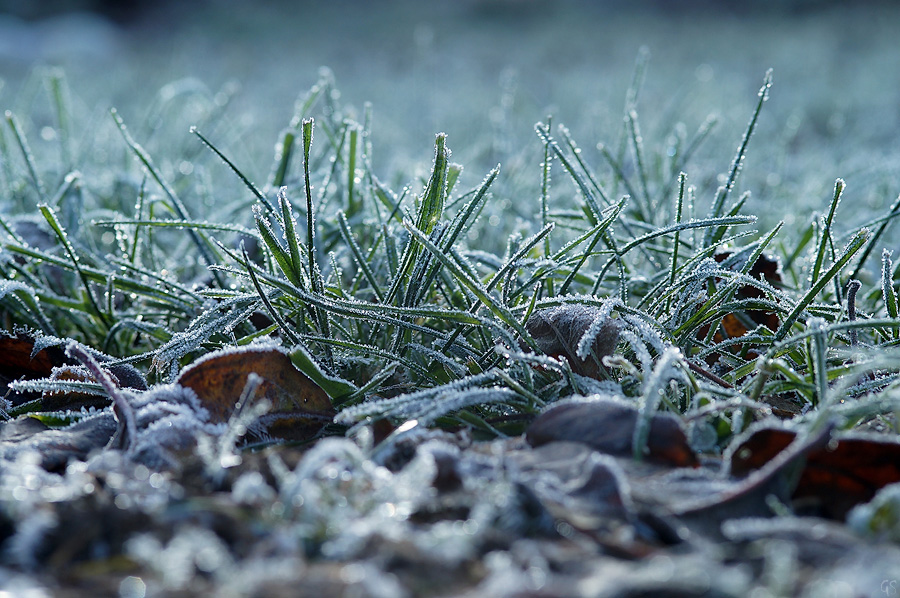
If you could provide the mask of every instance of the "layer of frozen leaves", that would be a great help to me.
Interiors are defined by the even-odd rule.
[[[839,434],[829,425],[812,432],[790,427],[750,427],[721,459],[697,455],[677,417],[657,413],[646,421],[650,436],[642,461],[632,458],[632,444],[644,416],[631,401],[595,395],[562,400],[535,419],[524,436],[477,442],[468,433],[429,429],[412,422],[392,430],[359,425],[349,437],[325,437],[303,449],[283,445],[237,454],[222,444],[235,420],[215,426],[193,392],[173,384],[142,394],[131,441],[115,443],[116,421],[108,408],[82,421],[109,418],[102,430],[114,440],[62,465],[47,461],[45,438],[60,431],[41,430],[35,419],[20,419],[0,426],[0,492],[3,590],[16,595],[82,595],[86,592],[125,596],[526,596],[749,595],[756,590],[794,596],[875,596],[885,581],[900,578],[900,548],[895,543],[900,515],[897,487],[900,445],[882,437]],[[151,444],[157,452],[137,450]]]

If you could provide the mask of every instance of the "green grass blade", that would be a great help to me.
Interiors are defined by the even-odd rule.
[[[835,262],[812,286],[783,321],[775,336],[775,340],[781,340],[785,338],[790,329],[796,321],[801,313],[815,298],[818,294],[840,271],[846,264],[866,242],[869,236],[869,229],[860,229],[853,237]]]
[[[38,194],[40,203],[46,201],[47,192],[43,182],[38,174],[34,156],[26,139],[17,118],[11,111],[7,110],[5,116],[8,125],[12,131],[27,168],[30,177],[33,185]]]
[[[253,184],[233,162],[200,132],[196,125],[190,128],[190,132],[200,139],[203,144],[214,153],[223,161],[251,192],[266,208],[272,215],[278,217],[274,207],[267,197]]]
[[[843,180],[839,178],[835,182],[834,191],[828,215],[823,219],[818,249],[816,254],[816,258],[811,273],[811,279],[813,282],[817,281],[824,263],[825,255],[827,249],[829,245],[833,246],[832,225],[835,213],[840,201],[845,185]]]
[[[770,68],[765,75],[763,84],[758,93],[759,100],[737,151],[725,184],[718,191],[709,214],[712,217],[720,216],[725,202],[732,191],[742,167],[746,154],[750,139],[756,127],[763,104],[767,101],[772,82],[772,71]],[[713,230],[707,230],[705,244],[711,244]]]
[[[133,138],[129,132],[123,120],[115,109],[111,109],[111,114],[125,142],[161,188],[169,200],[172,207],[181,219],[187,221],[192,220],[186,207],[172,188],[164,179],[147,152]],[[213,254],[206,238],[196,231],[189,229],[188,233],[203,258],[209,266],[217,264],[219,260]],[[218,285],[223,288],[227,286],[218,272],[213,271],[213,275]]]
[[[417,240],[427,250],[449,270],[458,281],[477,297],[482,304],[505,324],[517,332],[528,345],[536,349],[535,343],[525,328],[506,307],[495,301],[484,287],[430,240],[423,232],[419,230],[409,221],[404,222],[407,229]]]

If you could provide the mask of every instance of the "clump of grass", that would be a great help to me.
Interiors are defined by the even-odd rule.
[[[677,123],[658,145],[643,138],[638,101],[639,75],[629,90],[620,138],[584,152],[568,128],[538,122],[534,143],[544,159],[503,186],[527,218],[507,219],[493,193],[504,173],[500,164],[468,189],[445,135],[436,135],[430,175],[393,189],[373,170],[369,111],[359,123],[337,105],[328,75],[298,100],[294,116],[279,137],[269,176],[263,180],[248,173],[227,149],[227,133],[215,128],[220,102],[202,102],[183,156],[146,150],[145,141],[162,132],[169,106],[156,107],[146,125],[133,128],[119,112],[86,133],[84,144],[102,144],[102,157],[73,149],[77,126],[62,76],[47,74],[58,159],[29,149],[35,123],[8,112],[0,143],[3,191],[0,314],[6,331],[24,327],[52,337],[71,338],[146,369],[154,381],[172,380],[181,367],[208,350],[274,336],[291,349],[294,364],[329,391],[344,424],[387,418],[444,426],[468,426],[490,435],[518,433],[529,416],[560,397],[597,392],[620,394],[642,404],[646,415],[659,408],[706,420],[723,439],[786,400],[815,422],[840,414],[847,427],[897,409],[896,346],[900,325],[891,256],[883,253],[879,279],[869,258],[877,252],[898,203],[869,230],[843,231],[836,225],[845,183],[837,179],[826,217],[814,217],[800,233],[752,230],[755,218],[742,212],[751,190],[740,192],[740,176],[773,81],[767,72],[748,126],[717,188],[695,188],[691,180],[716,180],[708,172],[692,173],[690,159],[698,146],[712,139],[709,120],[690,138]],[[622,332],[616,353],[601,360],[601,380],[577,374],[565,359],[541,354],[525,323],[535,311],[572,305],[593,307],[620,320]],[[780,259],[780,279],[754,276],[752,268],[765,255]],[[752,311],[775,315],[777,326],[758,325],[745,317]],[[747,332],[730,338],[724,322],[742,318]],[[587,348],[590,337],[571,341]]]

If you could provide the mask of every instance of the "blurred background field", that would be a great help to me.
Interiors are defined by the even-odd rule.
[[[267,175],[277,134],[291,118],[295,98],[318,79],[320,66],[330,67],[344,103],[355,107],[361,121],[364,102],[372,102],[373,165],[385,181],[398,173],[427,174],[435,132],[447,132],[454,160],[465,165],[464,180],[473,185],[498,161],[509,176],[523,152],[532,160],[541,149],[532,125],[550,115],[569,127],[591,163],[598,163],[596,143],[617,146],[625,97],[641,47],[651,55],[638,105],[645,142],[660,148],[680,121],[691,135],[711,113],[719,117],[718,125],[692,162],[691,182],[725,171],[750,115],[766,68],[773,68],[775,85],[749,152],[741,187],[754,193],[747,210],[768,221],[797,217],[806,224],[811,210],[825,210],[836,177],[847,180],[846,199],[862,209],[846,212],[855,225],[865,222],[867,212],[888,206],[900,190],[896,175],[900,121],[900,50],[895,39],[900,7],[892,2],[757,1],[753,2],[672,1],[668,2],[493,0],[371,2],[343,0],[333,2],[237,1],[114,3],[88,0],[35,2],[0,1],[0,106],[36,120],[46,102],[35,66],[63,66],[77,106],[101,123],[109,106],[115,106],[127,121],[140,122],[159,98],[185,88],[202,89],[213,99],[236,91],[224,114],[220,145],[260,180]],[[188,93],[181,118],[168,118],[166,139],[181,138],[189,145],[190,106]]]

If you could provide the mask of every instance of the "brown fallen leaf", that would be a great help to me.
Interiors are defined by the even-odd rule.
[[[600,399],[581,402],[571,402],[555,405],[538,416],[526,430],[526,439],[530,445],[535,447],[555,441],[574,441],[586,444],[599,452],[616,456],[631,456],[632,444],[638,417],[637,408],[622,401],[610,399]],[[679,421],[671,414],[657,413],[652,416],[647,446],[649,452],[645,455],[648,460],[680,467],[695,467],[698,463],[697,456],[691,448]]]
[[[274,346],[251,347],[219,351],[205,356],[183,370],[177,379],[176,384],[192,389],[209,412],[211,422],[225,422],[230,418],[252,372],[263,380],[255,391],[254,400],[267,399],[272,402],[272,409],[259,420],[270,435],[281,439],[303,441],[313,438],[327,424],[331,422],[335,413],[328,395],[294,366],[286,353]]]
[[[50,376],[54,367],[60,366],[70,362],[60,347],[47,347],[35,353],[34,348],[34,339],[25,333],[19,333],[13,336],[0,333],[0,396],[5,396],[14,406],[38,398],[40,393],[24,393],[8,392],[8,384],[13,381],[24,379],[28,380],[42,378]]]
[[[62,473],[71,460],[83,460],[93,451],[103,448],[115,431],[117,424],[109,412],[90,417],[60,429],[49,428],[37,419],[24,416],[0,424],[0,460],[10,463],[16,460],[21,453],[32,452],[40,455],[40,464],[45,470]]]
[[[750,517],[770,517],[774,515],[772,500],[786,506],[797,487],[799,478],[810,455],[826,446],[832,437],[833,425],[829,425],[809,435],[795,438],[787,447],[761,468],[741,480],[731,482],[725,490],[676,506],[672,513],[695,530],[715,536],[721,535],[721,525],[725,521]]]
[[[555,357],[565,357],[575,373],[601,380],[603,372],[602,357],[613,354],[619,337],[620,325],[616,319],[608,318],[602,323],[599,333],[594,336],[589,357],[582,359],[578,356],[578,346],[583,336],[602,313],[602,308],[580,304],[567,304],[556,307],[534,311],[525,324],[526,329],[536,342],[538,347],[546,354]]]
[[[887,485],[900,482],[900,444],[895,439],[873,436],[845,435],[834,439],[825,446],[811,452],[791,498],[800,510],[843,521],[850,509],[873,498],[877,491]],[[763,467],[785,449],[796,438],[796,431],[782,428],[765,427],[755,430],[732,451],[730,461],[731,475],[745,476]]]
[[[75,410],[85,407],[103,407],[109,404],[109,399],[102,394],[70,391],[18,392],[9,391],[8,384],[17,380],[32,380],[94,382],[93,378],[84,369],[77,366],[78,362],[67,356],[63,348],[66,340],[21,332],[9,336],[0,332],[0,396],[4,396],[16,406],[37,398],[41,399],[40,410],[46,411],[65,410]],[[143,390],[147,388],[146,380],[135,368],[127,364],[103,365],[117,387]],[[101,364],[111,361],[111,357],[92,350],[91,355]]]

